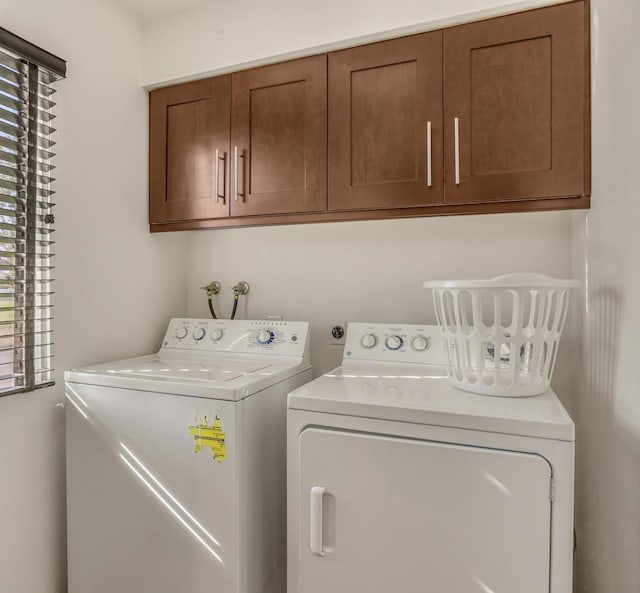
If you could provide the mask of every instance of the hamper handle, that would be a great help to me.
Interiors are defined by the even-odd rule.
[[[571,279],[556,279],[542,274],[530,273],[513,273],[499,276],[489,279],[453,280],[427,281],[422,285],[426,288],[537,288],[566,288],[579,287],[581,282]]]
[[[510,273],[489,279],[488,283],[493,286],[529,286],[542,287],[569,286],[579,286],[579,282],[575,280],[558,280],[546,275],[534,273]]]

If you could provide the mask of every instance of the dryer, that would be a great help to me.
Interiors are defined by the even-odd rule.
[[[68,593],[175,593],[179,591],[205,593],[281,593],[285,586],[285,455],[286,393],[311,379],[308,350],[308,326],[307,322],[173,319],[169,324],[161,349],[155,354],[66,372]]]
[[[534,397],[513,399],[472,394],[458,390],[449,384],[440,330],[432,326],[351,323],[348,329],[342,366],[289,393],[288,404],[288,593],[353,593],[415,593],[571,593],[572,580],[574,453],[574,424],[553,391]]]

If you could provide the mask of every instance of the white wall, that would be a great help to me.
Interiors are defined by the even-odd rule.
[[[558,2],[563,0],[367,0],[325,0],[313,2],[294,0],[272,0],[268,2],[253,0],[237,0],[230,2],[216,2],[209,0],[201,5],[172,16],[147,23],[144,28],[144,68],[142,80],[145,86],[237,69],[309,53],[344,47],[392,36],[441,27],[447,25]]]
[[[593,204],[585,224],[579,221],[575,239],[578,252],[586,248],[586,259],[579,263],[588,285],[584,306],[584,362],[582,389],[574,401],[578,444],[578,506],[577,510],[579,590],[591,593],[634,593],[640,590],[640,412],[639,336],[640,330],[640,237],[637,230],[640,217],[640,187],[638,180],[640,117],[640,76],[637,71],[640,60],[640,4],[635,0],[592,0],[593,138]]]
[[[276,227],[198,231],[189,236],[187,282],[189,315],[204,317],[208,315],[205,293],[198,288],[215,279],[225,285],[218,301],[221,314],[228,316],[232,299],[230,287],[240,280],[247,280],[251,287],[240,314],[249,318],[264,318],[272,314],[283,314],[286,319],[311,321],[312,326],[311,351],[315,374],[325,372],[339,363],[343,348],[329,344],[330,329],[335,322],[348,321],[400,322],[411,323],[435,322],[431,292],[422,288],[423,281],[430,279],[485,277],[517,271],[531,271],[567,278],[571,273],[571,213],[551,213],[487,215],[381,221],[330,223]]]
[[[137,25],[117,5],[100,0],[0,0],[1,25],[68,60],[68,79],[58,84],[56,191],[55,325],[56,387],[0,399],[0,591],[10,593],[61,593],[66,590],[65,557],[64,438],[63,392],[64,368],[148,352],[158,347],[165,322],[170,315],[184,314],[186,298],[182,268],[186,248],[184,235],[150,236],[147,225],[146,170],[146,95],[140,87],[141,34]]]

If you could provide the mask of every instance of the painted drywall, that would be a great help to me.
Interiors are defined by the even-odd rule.
[[[517,271],[531,271],[566,278],[571,274],[571,213],[557,213],[514,214],[358,222],[202,231],[190,234],[187,269],[188,311],[191,316],[206,317],[208,313],[205,292],[199,288],[213,280],[221,281],[223,289],[216,301],[219,315],[228,316],[231,308],[232,286],[240,280],[248,281],[251,288],[240,309],[242,317],[264,319],[276,314],[291,320],[311,321],[311,357],[316,375],[338,366],[343,348],[330,344],[330,329],[335,323],[349,321],[435,323],[431,293],[421,287],[424,280],[492,276]],[[571,352],[567,347],[559,363],[555,384],[566,405],[570,407],[570,387],[562,377],[572,375]]]
[[[119,6],[103,0],[34,0],[22,2],[0,0],[0,20],[2,26],[68,60],[68,78],[58,84],[56,197],[55,320],[56,387],[0,399],[0,591],[10,593],[62,593],[66,590],[64,456],[63,369],[143,353],[158,348],[165,322],[171,315],[184,314],[186,296],[182,268],[186,248],[184,235],[153,236],[148,233],[146,197],[146,94],[140,87],[141,34],[137,24]]]
[[[577,424],[578,494],[577,519],[578,551],[578,591],[590,593],[634,593],[640,590],[640,496],[640,394],[638,366],[640,355],[640,269],[638,262],[640,243],[637,226],[640,215],[640,193],[638,181],[640,118],[640,77],[637,70],[640,59],[640,4],[635,0],[592,0],[593,201],[586,221],[576,220],[576,270],[583,273],[587,288],[583,299],[584,359],[580,393],[575,398],[575,416]],[[578,254],[586,251],[586,260]]]
[[[149,88],[167,82],[201,77],[205,73],[214,74],[382,39],[441,27],[558,2],[562,0],[399,0],[392,2],[381,0],[325,0],[321,2],[303,2],[292,0],[216,2],[209,0],[193,8],[171,16],[147,22],[144,27],[142,83]]]

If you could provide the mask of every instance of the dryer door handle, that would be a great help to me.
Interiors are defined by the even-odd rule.
[[[323,549],[323,509],[324,495],[326,491],[325,487],[313,486],[310,493],[310,546],[312,553],[324,558],[325,552]]]

